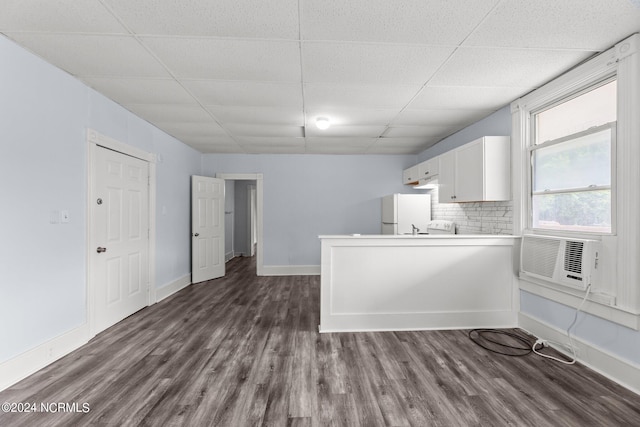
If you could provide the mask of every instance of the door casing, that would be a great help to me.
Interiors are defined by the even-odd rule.
[[[92,255],[98,244],[94,239],[92,233],[93,219],[90,215],[92,204],[96,197],[93,193],[96,153],[97,146],[99,146],[149,162],[149,207],[148,211],[149,215],[149,232],[148,247],[149,260],[148,264],[149,272],[148,305],[154,304],[156,300],[155,269],[156,255],[155,251],[156,233],[156,156],[152,154],[105,136],[92,129],[88,129],[87,134],[88,149],[87,182],[87,204],[86,208],[87,238],[86,254],[87,276],[86,302],[89,331],[89,339],[101,331],[96,331],[95,306],[95,295],[92,275],[95,268]]]

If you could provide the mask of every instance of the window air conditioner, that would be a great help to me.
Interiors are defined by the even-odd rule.
[[[594,285],[598,271],[600,242],[595,240],[579,239],[534,235],[523,235],[520,260],[520,277],[524,279],[528,277],[540,279],[562,285],[584,290],[589,285]]]

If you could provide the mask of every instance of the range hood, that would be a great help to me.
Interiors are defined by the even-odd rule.
[[[438,184],[437,176],[432,178],[426,178],[419,180],[414,186],[413,184],[413,189],[426,189],[428,190],[437,188]]]

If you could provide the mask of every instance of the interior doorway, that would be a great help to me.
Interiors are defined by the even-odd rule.
[[[264,275],[263,232],[263,185],[262,174],[241,174],[219,173],[215,177],[224,179],[226,183],[225,204],[226,245],[225,250],[225,258],[230,259],[235,256],[256,257],[256,272],[258,276]]]

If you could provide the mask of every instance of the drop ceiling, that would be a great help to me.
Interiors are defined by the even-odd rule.
[[[629,0],[229,0],[3,0],[0,9],[0,32],[183,142],[204,153],[415,154],[494,111],[640,29],[640,0]],[[315,127],[316,117],[329,117],[333,125],[323,132]]]

